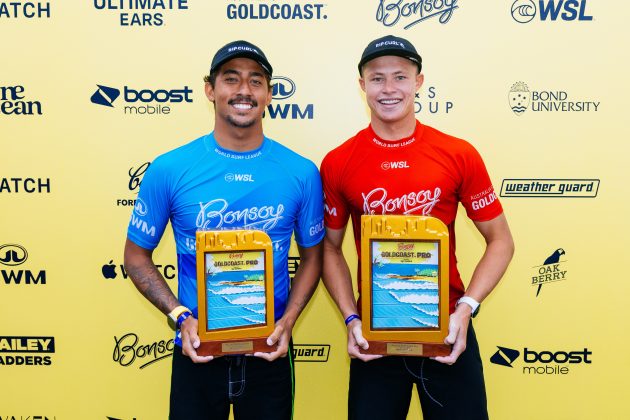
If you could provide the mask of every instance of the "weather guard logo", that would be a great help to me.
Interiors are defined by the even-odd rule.
[[[445,24],[449,22],[455,9],[460,8],[457,4],[458,0],[419,0],[415,1],[395,0],[379,0],[376,13],[376,20],[387,27],[396,26],[399,22],[405,23],[404,30],[408,29],[426,20],[433,18],[438,18],[441,24]]]
[[[15,86],[4,86],[0,87],[0,115],[42,115],[42,106],[40,101],[25,101],[25,94],[24,96],[25,88],[21,85],[17,85]],[[0,3],[1,7],[4,3]]]
[[[120,26],[164,26],[164,11],[188,10],[188,0],[131,0],[127,1],[97,0],[93,1],[95,9],[100,10],[120,11]],[[130,10],[130,12],[124,11],[125,10]]]
[[[276,1],[259,1],[253,2],[233,1],[228,4],[226,8],[227,19],[234,20],[298,20],[302,21],[307,20],[326,20],[328,17],[324,11],[326,4],[306,2],[300,3],[293,3],[287,2],[283,3]]]
[[[32,270],[1,269],[0,273],[5,285],[16,284],[14,285],[27,284],[31,284],[46,285],[46,270],[41,270],[35,274]],[[16,244],[5,244],[0,246],[0,266],[14,267],[25,263],[28,258],[28,252],[23,246]]]
[[[508,94],[509,106],[516,115],[522,115],[526,110],[530,109],[534,112],[585,112],[598,111],[600,101],[575,101],[569,100],[569,94],[565,91],[558,90],[538,91],[530,91],[527,85],[523,82],[519,81],[512,85]]]
[[[292,354],[295,362],[327,362],[329,357],[330,349],[331,346],[327,344],[295,344],[293,348]]]
[[[543,375],[565,375],[569,373],[570,369],[566,364],[590,364],[593,362],[589,358],[593,352],[587,349],[576,351],[559,351],[555,352],[549,351],[536,351],[526,347],[522,351],[524,365],[522,371],[523,374]],[[491,363],[502,366],[513,368],[513,363],[518,359],[521,354],[518,350],[497,346],[498,350],[490,359]]]
[[[20,366],[47,366],[52,364],[50,353],[55,353],[55,341],[54,337],[25,336],[0,336],[0,366],[7,366],[11,365]],[[5,355],[5,353],[47,354],[44,356],[34,355],[22,356]]]
[[[159,89],[154,90],[148,89],[136,89],[128,86],[124,86],[123,91],[123,98],[126,104],[123,109],[124,114],[135,115],[155,115],[170,114],[172,104],[176,104],[184,102],[189,103],[193,102],[191,95],[194,91],[186,86],[182,89],[171,89],[173,90]],[[97,89],[92,95],[90,99],[92,103],[99,105],[110,107],[114,107],[114,103],[121,93],[119,89],[98,84]],[[131,104],[141,103],[143,105],[131,105]]]
[[[566,21],[592,21],[593,17],[586,14],[586,0],[540,0],[536,3],[531,0],[515,0],[511,7],[511,14],[513,19],[517,22],[523,24],[528,23],[535,19],[538,14],[540,21],[555,21],[559,19]]]
[[[295,120],[300,119],[313,119],[314,113],[314,104],[301,105],[293,103],[283,103],[277,104],[273,102],[268,106],[264,116],[268,115],[272,119],[291,119]],[[275,101],[283,101],[294,96],[297,90],[296,85],[293,81],[287,77],[281,76],[276,76],[271,79],[272,89],[272,96]]]
[[[599,187],[600,180],[596,179],[504,179],[502,183],[500,197],[521,197],[544,198],[596,198]]]
[[[37,18],[50,18],[50,2],[24,2],[16,1],[4,2],[0,2],[0,19],[5,18],[21,18],[23,17],[28,19]]]

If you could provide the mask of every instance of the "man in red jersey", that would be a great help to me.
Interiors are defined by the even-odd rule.
[[[511,259],[514,247],[509,227],[481,157],[471,144],[422,124],[415,119],[414,99],[423,82],[421,58],[409,40],[387,35],[371,42],[366,48],[359,63],[360,85],[365,94],[371,113],[370,125],[329,153],[322,162],[321,171],[325,195],[324,283],[346,321],[348,332],[348,351],[351,357],[348,409],[349,419],[406,419],[413,385],[418,386],[424,419],[488,419],[482,364],[471,321],[481,302],[499,282]],[[452,345],[451,355],[435,358],[391,356],[387,357],[365,355],[359,351],[370,346],[361,334],[361,324],[352,288],[350,271],[341,249],[346,226],[351,216],[360,266],[360,218],[361,214],[404,214],[437,217],[448,226],[450,238],[450,314],[449,333],[444,342]],[[486,249],[465,289],[456,265],[454,224],[459,201],[484,238]]]

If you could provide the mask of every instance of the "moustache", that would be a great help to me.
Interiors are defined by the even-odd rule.
[[[256,107],[258,106],[258,102],[254,99],[250,97],[242,95],[238,95],[234,98],[229,100],[227,104],[232,105],[236,103],[247,103],[251,105],[253,106],[251,107]]]

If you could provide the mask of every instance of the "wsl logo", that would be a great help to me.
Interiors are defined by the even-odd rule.
[[[521,115],[528,109],[531,95],[527,86],[524,82],[518,82],[511,86],[508,98],[509,98],[509,103],[511,108],[516,115]]]
[[[128,190],[136,195],[138,192],[144,175],[149,167],[151,163],[149,162],[145,162],[138,165],[132,166],[128,171]],[[137,206],[138,199],[130,198],[120,198],[116,200],[116,206],[121,207]],[[135,211],[138,215],[142,216],[143,215]],[[147,206],[142,203],[141,206]]]
[[[181,89],[174,89],[170,90],[164,89],[138,89],[125,86],[122,93],[126,105],[123,108],[124,114],[133,115],[155,115],[170,114],[172,110],[172,104],[187,103],[192,103],[193,101],[191,96],[193,91],[187,86]],[[90,99],[92,103],[99,105],[110,107],[114,107],[114,103],[121,94],[119,89],[103,85],[97,84],[97,89],[92,95]]]
[[[310,104],[282,103],[277,104],[272,102],[267,108],[264,116],[268,115],[272,119],[291,119],[295,120],[302,119],[313,119],[314,113],[314,105]],[[293,97],[297,91],[297,87],[293,80],[283,76],[277,76],[271,79],[272,89],[272,96],[274,100],[281,102]]]
[[[597,112],[600,105],[600,101],[584,100],[574,100],[567,91],[561,90],[529,90],[528,85],[521,81],[513,84],[508,94],[509,106],[515,114],[520,116],[527,110],[534,112]]]
[[[558,281],[567,280],[567,275],[566,260],[561,259],[566,253],[564,249],[558,248],[546,258],[542,265],[533,267],[535,271],[532,276],[532,282],[531,284],[537,288],[536,293],[536,297],[538,297],[541,291],[542,285]]]
[[[593,16],[587,14],[586,9],[587,0],[540,0],[536,3],[531,0],[517,0],[512,4],[511,11],[511,15],[516,22],[523,24],[531,22],[538,16],[541,21],[554,21],[561,20],[569,22],[574,21],[593,21]]]
[[[46,285],[46,270],[33,271],[26,269],[18,269],[12,268],[24,264],[28,258],[28,253],[25,247],[18,244],[5,244],[0,246],[0,265],[10,268],[0,270],[0,274],[5,285],[15,284],[16,285]]]

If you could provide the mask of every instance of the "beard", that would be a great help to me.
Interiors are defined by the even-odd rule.
[[[226,121],[231,125],[238,128],[248,128],[252,126],[257,122],[255,118],[245,121],[238,121],[231,115],[226,115]],[[252,109],[257,107],[258,103],[255,99],[248,96],[238,95],[236,97],[228,101],[228,105],[232,105],[235,103],[248,103],[252,105]]]

